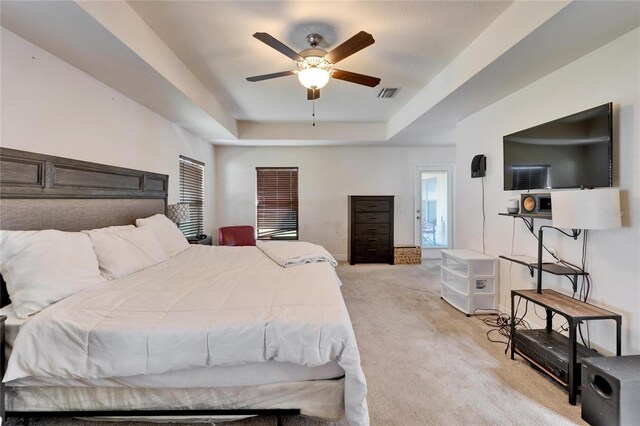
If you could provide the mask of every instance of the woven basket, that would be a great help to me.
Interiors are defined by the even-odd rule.
[[[394,248],[394,264],[421,264],[421,251],[420,247],[416,246],[399,246]]]

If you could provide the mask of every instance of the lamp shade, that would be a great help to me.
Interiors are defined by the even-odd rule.
[[[574,229],[613,229],[621,227],[621,215],[619,189],[615,188],[602,188],[598,189],[563,191],[551,192],[552,220],[553,226],[557,228]]]
[[[167,217],[175,223],[183,223],[189,221],[190,217],[189,204],[183,203],[168,205],[167,210]]]

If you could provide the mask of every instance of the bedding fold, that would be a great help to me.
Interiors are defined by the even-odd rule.
[[[333,266],[337,266],[337,262],[331,254],[323,247],[319,245],[307,242],[297,241],[257,241],[256,245],[262,252],[279,265],[285,268],[302,265],[308,263],[327,262]]]

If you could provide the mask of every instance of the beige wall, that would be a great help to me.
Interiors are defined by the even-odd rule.
[[[216,166],[217,226],[248,224],[255,225],[255,196],[256,186],[255,167],[299,166],[299,223],[300,239],[323,245],[339,259],[346,259],[347,247],[347,195],[395,195],[395,243],[400,244],[413,244],[415,223],[414,196],[417,165],[440,164],[453,164],[455,160],[455,147],[413,148],[313,147],[236,147],[217,146],[216,151]]]
[[[469,214],[469,210],[479,211],[481,204],[480,179],[470,179],[466,169],[475,154],[484,153],[487,157],[486,196],[486,245],[488,255],[511,254],[512,237],[514,242],[514,254],[536,256],[537,241],[520,222],[497,214],[506,211],[507,199],[520,197],[517,191],[503,191],[502,160],[502,136],[608,102],[614,104],[614,185],[621,189],[624,227],[620,230],[590,231],[587,269],[593,280],[591,302],[623,314],[623,353],[628,354],[640,352],[640,108],[640,29],[631,32],[458,123],[457,130],[457,206],[468,206],[456,209],[456,246],[482,250],[482,215]],[[508,309],[510,289],[533,288],[535,281],[523,267],[501,260],[501,306]],[[582,238],[575,241],[549,229],[544,235],[546,245],[556,249],[561,258],[577,264],[581,259]],[[615,328],[608,321],[594,321],[590,327],[592,340],[609,353],[615,349]],[[543,286],[571,294],[571,285],[568,279],[543,274]],[[536,225],[551,225],[550,221],[537,220]],[[535,315],[530,315],[531,322],[541,322]]]
[[[1,39],[1,118],[0,143],[5,147],[161,173],[170,175],[169,203],[177,203],[179,195],[179,154],[205,162],[205,232],[209,233],[213,230],[214,197],[213,177],[214,173],[215,151],[213,146],[110,88],[47,52],[2,28]]]

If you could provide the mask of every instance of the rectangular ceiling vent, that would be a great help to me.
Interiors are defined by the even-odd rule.
[[[395,96],[400,89],[398,88],[382,88],[377,96],[379,98],[391,98]]]

